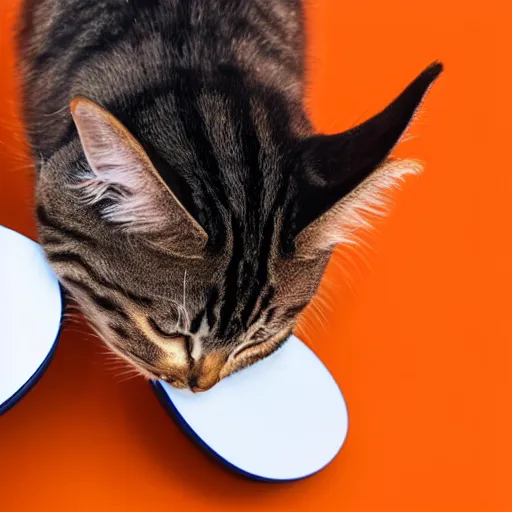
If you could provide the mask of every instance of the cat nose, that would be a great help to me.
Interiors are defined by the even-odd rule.
[[[189,389],[196,393],[207,391],[216,385],[220,379],[220,373],[228,357],[228,353],[226,350],[216,349],[202,355],[189,370],[189,374],[188,383]]]
[[[202,391],[203,390],[199,387],[198,382],[197,376],[193,376],[189,379],[188,383],[190,390],[194,392],[194,393]]]
[[[207,383],[205,382],[199,382],[199,380],[197,376],[191,376],[188,383],[191,391],[195,393],[207,391],[213,387],[217,381],[216,380],[212,382]]]

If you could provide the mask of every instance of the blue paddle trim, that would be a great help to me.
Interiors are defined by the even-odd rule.
[[[0,405],[0,416],[4,414],[19,402],[37,383],[45,372],[53,358],[57,347],[59,338],[62,330],[65,299],[65,291],[59,283],[61,299],[61,317],[58,330],[54,342],[50,351],[42,363],[35,372],[24,385],[20,388],[8,399]]]

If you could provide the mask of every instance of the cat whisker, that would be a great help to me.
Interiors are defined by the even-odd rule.
[[[311,301],[310,306],[310,311],[314,314],[316,319],[320,324],[323,329],[326,329],[327,325],[327,318],[326,318],[324,313],[322,310],[315,301],[316,297]]]
[[[106,362],[103,366],[109,370],[114,371],[125,370],[123,371],[134,370],[133,366],[129,366],[126,362],[123,364],[119,363],[116,365],[114,361],[109,361],[111,362]]]
[[[54,111],[49,113],[45,113],[41,114],[43,118],[44,117],[52,117],[61,113],[65,111],[69,111],[69,107],[67,104],[62,107]]]
[[[126,375],[124,378],[118,379],[116,378],[117,385],[118,384],[124,383],[130,380],[134,379],[138,377],[144,377],[141,373],[137,372]],[[122,373],[121,376],[123,375]]]
[[[66,332],[75,333],[73,334],[78,334],[83,337],[89,339],[102,341],[102,340],[92,333],[84,331],[79,330],[73,327],[65,326]]]

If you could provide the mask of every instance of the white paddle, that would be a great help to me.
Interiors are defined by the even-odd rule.
[[[56,344],[60,328],[63,308],[61,290],[56,277],[47,263],[41,247],[33,241],[7,228],[0,226],[0,415],[8,410],[29,391],[44,371],[50,360]]]
[[[252,366],[223,380],[207,392],[195,394],[190,391],[176,389],[163,381],[154,382],[153,386],[162,403],[189,435],[201,446],[230,468],[252,478],[271,481],[286,481],[304,478],[321,470],[337,455],[345,440],[348,428],[348,418],[346,405],[340,389],[327,369],[313,352],[295,336],[291,336],[280,350]]]

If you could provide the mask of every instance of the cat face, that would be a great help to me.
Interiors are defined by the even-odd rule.
[[[267,356],[279,348],[291,333],[299,315],[315,293],[328,259],[328,252],[322,251],[312,257],[284,256],[280,248],[280,218],[275,216],[259,255],[242,250],[247,241],[235,228],[229,234],[224,248],[218,252],[209,251],[202,241],[202,233],[198,230],[197,240],[191,240],[195,233],[191,218],[184,215],[180,222],[184,233],[163,235],[159,226],[154,232],[149,224],[134,231],[131,220],[127,231],[123,224],[97,217],[98,203],[90,204],[80,178],[78,189],[71,175],[66,186],[61,185],[61,169],[44,169],[38,192],[38,217],[41,240],[49,260],[64,286],[69,290],[98,334],[116,354],[130,362],[144,376],[151,379],[163,379],[180,388],[190,388],[196,391],[207,390],[221,379]],[[82,148],[76,147],[77,157]],[[186,244],[178,242],[182,236]]]
[[[95,217],[97,206],[74,201],[72,197],[81,197],[82,191],[72,186],[58,188],[47,173],[39,190],[37,214],[40,228],[40,238],[51,264],[98,334],[114,352],[134,365],[143,376],[152,379],[164,379],[179,389],[188,387],[196,391],[207,390],[221,379],[267,356],[279,348],[291,333],[299,315],[315,293],[328,259],[328,252],[321,252],[313,257],[295,257],[282,255],[279,248],[279,221],[276,217],[267,246],[261,248],[263,254],[246,254],[233,246],[241,237],[235,233],[230,234],[225,248],[216,254],[194,245],[179,245],[181,253],[176,251],[177,244],[172,237],[166,238],[148,231],[126,232],[119,226]],[[183,236],[192,236],[189,224]],[[67,205],[74,203],[73,211],[67,211]]]
[[[285,158],[260,148],[256,150],[253,141],[225,134],[226,144],[214,154],[218,165],[239,167],[249,161],[246,181],[261,177],[248,185],[227,172],[222,191],[206,174],[198,188],[210,186],[215,215],[189,210],[184,199],[165,181],[138,140],[112,114],[86,99],[76,99],[71,106],[78,137],[66,147],[65,157],[58,154],[41,169],[37,193],[40,238],[49,260],[65,287],[70,290],[95,329],[112,350],[128,361],[146,377],[166,380],[176,387],[205,391],[223,378],[271,354],[285,342],[295,326],[298,317],[315,293],[335,244],[353,242],[356,230],[367,225],[363,214],[382,209],[382,191],[396,184],[405,174],[419,170],[415,163],[390,161],[387,156],[406,127],[426,91],[441,69],[433,65],[418,77],[388,108],[356,129],[337,135],[290,139]],[[212,116],[209,135],[215,139],[220,116]],[[198,107],[215,108],[204,98],[199,98]],[[245,158],[238,146],[255,158]],[[249,137],[259,135],[256,128]],[[212,222],[220,227],[213,231]]]
[[[147,378],[162,378],[177,387],[189,387],[195,390],[207,390],[221,379],[265,357],[280,347],[292,331],[298,316],[314,294],[327,258],[302,261],[278,259],[269,261],[268,280],[261,288],[240,286],[228,279],[230,259],[224,255],[205,261],[184,261],[165,249],[148,246],[146,241],[126,240],[113,246],[108,240],[95,239],[95,250],[79,251],[76,245],[67,244],[56,247],[46,227],[43,237],[49,258],[65,286],[69,289],[96,330],[113,351],[130,362]],[[39,214],[47,227],[50,213],[40,207]],[[240,273],[240,280],[256,280],[257,276]],[[136,273],[146,277],[137,280],[132,277]]]

